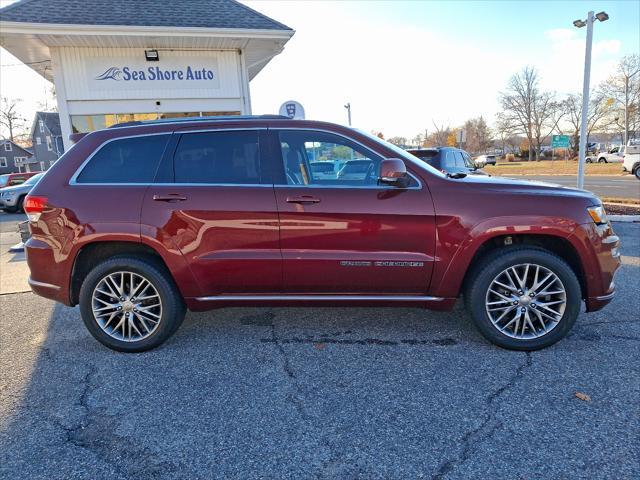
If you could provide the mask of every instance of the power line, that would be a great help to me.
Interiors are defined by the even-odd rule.
[[[14,64],[0,65],[2,68],[6,67],[25,66],[34,65],[51,62],[51,60],[42,60],[44,61],[29,62],[17,64]]]

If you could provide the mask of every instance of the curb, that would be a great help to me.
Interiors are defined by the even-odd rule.
[[[608,217],[610,221],[619,222],[631,223],[636,222],[640,222],[640,215],[608,215]]]
[[[24,243],[21,242],[17,244],[11,247],[10,246],[9,252],[14,253],[24,252]]]

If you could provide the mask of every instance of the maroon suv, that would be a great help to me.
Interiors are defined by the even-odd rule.
[[[47,172],[25,201],[32,236],[26,245],[31,287],[36,293],[71,306],[79,304],[84,322],[95,338],[112,349],[131,352],[159,346],[180,326],[186,311],[241,305],[400,305],[450,310],[462,292],[468,311],[482,334],[497,346],[528,351],[554,344],[572,328],[584,299],[587,312],[604,307],[614,297],[614,274],[620,263],[619,240],[614,234],[599,200],[589,192],[540,183],[481,176],[448,177],[416,158],[370,134],[333,124],[265,116],[142,122],[120,125],[86,135]]]

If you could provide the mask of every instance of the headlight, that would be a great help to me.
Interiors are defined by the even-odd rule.
[[[586,209],[593,220],[597,225],[607,224],[608,220],[605,209],[602,205],[589,207]]]

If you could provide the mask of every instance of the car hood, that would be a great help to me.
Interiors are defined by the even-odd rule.
[[[30,185],[24,186],[22,183],[21,185],[17,185],[6,187],[0,189],[0,192],[5,193],[21,193],[27,191],[29,191],[33,186],[34,185]]]
[[[554,195],[568,197],[574,197],[586,199],[598,199],[595,195],[588,191],[570,187],[563,186],[551,183],[532,180],[516,179],[507,177],[503,177],[476,175],[469,175],[462,180],[469,184],[473,184],[480,188],[507,193],[519,193],[535,195]]]

